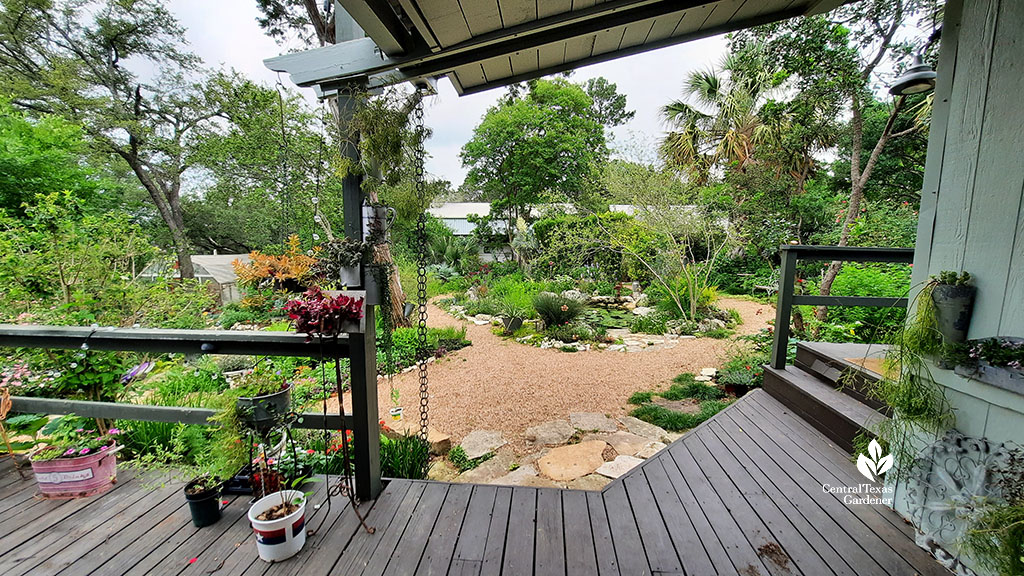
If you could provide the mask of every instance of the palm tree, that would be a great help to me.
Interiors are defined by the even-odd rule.
[[[785,124],[784,120],[777,119],[769,124],[762,120],[760,111],[781,84],[781,77],[768,63],[760,46],[754,45],[728,54],[717,69],[691,72],[684,84],[684,99],[672,101],[662,109],[663,118],[675,129],[665,136],[661,146],[662,156],[669,165],[688,171],[697,185],[706,184],[713,168],[722,165],[741,171],[756,159],[755,152],[760,145],[777,141]]]

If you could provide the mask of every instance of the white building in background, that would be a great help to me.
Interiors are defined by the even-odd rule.
[[[232,263],[237,260],[247,264],[250,260],[249,254],[214,254],[210,255],[193,255],[192,260],[197,281],[208,282],[222,305],[239,301],[243,297],[237,284],[237,277]],[[140,279],[153,280],[159,277],[166,277],[179,278],[180,274],[172,260],[159,259],[149,264],[138,276]]]

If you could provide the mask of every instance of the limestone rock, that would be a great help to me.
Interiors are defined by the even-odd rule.
[[[601,440],[612,446],[619,455],[631,455],[636,453],[652,440],[629,432],[619,431],[611,434],[589,435],[583,440]]]
[[[668,446],[664,443],[656,441],[647,444],[639,451],[635,454],[637,458],[647,459],[652,457],[661,450]]]
[[[710,382],[713,380],[712,376],[704,375],[699,375],[694,377],[694,381],[699,382]]]
[[[467,435],[460,444],[465,453],[467,458],[471,460],[481,457],[496,450],[508,443],[502,437],[500,432],[496,431],[482,430],[475,430]]]
[[[652,313],[654,309],[650,307],[641,306],[637,306],[631,310],[633,314],[639,316],[646,316]]]
[[[525,433],[526,440],[536,446],[556,445],[566,443],[576,430],[573,427],[568,421],[562,420],[554,420],[527,429]]]
[[[570,289],[571,290],[566,290],[561,293],[561,297],[572,300],[580,302],[585,302],[590,298],[578,290]]]
[[[510,469],[516,461],[515,457],[511,449],[506,448],[497,451],[493,457],[483,462],[475,468],[467,471],[458,476],[456,482],[479,483],[488,483],[496,479],[508,474]]]
[[[712,377],[717,374],[717,369],[715,368],[702,368],[699,375]]]
[[[666,432],[664,429],[634,417],[630,416],[623,416],[618,419],[626,428],[631,433],[643,437],[651,441],[660,441]]]
[[[634,456],[620,455],[614,461],[605,463],[596,469],[597,473],[613,479],[618,478],[636,466],[642,463],[643,460]]]
[[[602,453],[608,444],[602,441],[588,441],[580,443],[554,448],[536,462],[541,474],[555,481],[569,481],[594,472],[604,463]]]
[[[386,421],[384,427],[382,427],[382,433],[386,436],[393,439],[407,435],[418,435],[420,430],[419,422],[412,419],[405,419],[397,421]],[[428,443],[430,444],[430,453],[436,455],[446,455],[451,448],[451,437],[432,428],[428,427],[427,436]]]
[[[567,483],[567,488],[571,489],[580,490],[600,491],[612,481],[608,478],[598,474],[590,474],[573,480]]]
[[[427,479],[444,482],[453,482],[459,475],[459,470],[446,460],[441,459],[434,462],[430,467],[427,474]]]
[[[570,421],[572,426],[576,429],[587,431],[612,432],[616,431],[617,427],[615,421],[603,414],[595,413],[582,413],[579,412],[570,414]]]

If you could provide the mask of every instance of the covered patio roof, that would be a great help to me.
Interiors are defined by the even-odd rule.
[[[336,0],[335,15],[350,16],[367,35],[330,46],[268,59],[265,64],[272,70],[289,73],[298,86],[316,86],[322,93],[348,83],[364,83],[371,87],[447,76],[460,94],[468,94],[642,52],[793,17],[829,11],[851,0],[521,0]]]

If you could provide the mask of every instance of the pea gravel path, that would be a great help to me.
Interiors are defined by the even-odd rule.
[[[479,326],[458,320],[431,304],[429,308],[429,324],[433,326],[466,325],[471,346],[447,355],[429,366],[431,427],[452,436],[453,446],[474,429],[499,430],[519,454],[528,451],[523,435],[526,428],[555,419],[566,419],[570,412],[596,412],[615,417],[628,413],[627,400],[633,392],[666,387],[674,376],[682,372],[697,372],[704,367],[718,367],[728,351],[736,345],[733,341],[704,338],[680,340],[674,348],[656,348],[634,353],[612,352],[598,350],[570,353],[549,349],[544,350],[501,338],[493,334],[491,326]],[[775,314],[772,306],[749,301],[721,298],[718,307],[737,309],[744,321],[736,333],[753,333],[767,326]],[[407,418],[416,416],[418,408],[418,378],[415,372],[395,375],[394,382]],[[379,380],[379,403],[382,419],[392,405],[387,380]],[[332,399],[331,410],[337,410],[336,400]],[[351,410],[350,400],[346,394],[346,407]]]

